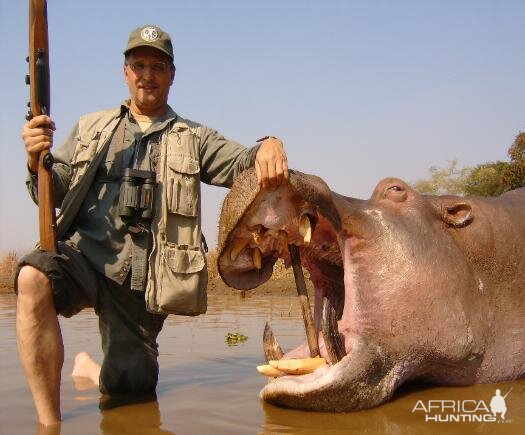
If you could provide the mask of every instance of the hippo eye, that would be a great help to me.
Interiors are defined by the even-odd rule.
[[[406,200],[407,198],[407,193],[403,186],[397,185],[392,185],[385,190],[384,195],[385,198],[391,200],[395,202],[402,202]]]

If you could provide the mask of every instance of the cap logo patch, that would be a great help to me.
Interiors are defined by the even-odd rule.
[[[144,41],[149,42],[153,42],[159,39],[159,33],[157,29],[153,27],[145,27],[141,32],[141,36]]]

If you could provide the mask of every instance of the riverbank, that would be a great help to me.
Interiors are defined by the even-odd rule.
[[[286,268],[281,260],[278,260],[274,266],[274,271],[272,277],[265,283],[255,289],[244,291],[235,289],[225,284],[220,277],[217,270],[216,259],[216,252],[207,253],[207,259],[209,274],[208,290],[209,294],[223,294],[227,295],[242,294],[253,292],[260,294],[267,294],[296,295],[296,290],[292,267]],[[9,293],[13,292],[13,287],[14,275],[19,256],[14,252],[10,252],[0,259],[0,293]],[[312,288],[307,271],[303,269],[305,274],[305,280],[310,293]]]
[[[0,259],[0,293],[8,293],[13,291],[14,272],[15,272],[17,262],[19,257],[15,252],[11,251],[5,255]]]

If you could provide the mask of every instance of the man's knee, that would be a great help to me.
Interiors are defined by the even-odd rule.
[[[138,350],[134,350],[130,349],[126,358],[119,357],[105,358],[100,373],[100,391],[104,394],[112,395],[127,394],[146,394],[155,391],[158,381],[159,367],[156,357]]]
[[[32,301],[36,303],[40,303],[45,300],[52,300],[52,287],[49,279],[45,274],[35,267],[29,265],[25,265],[20,270],[17,279],[17,291],[18,297],[28,301]]]

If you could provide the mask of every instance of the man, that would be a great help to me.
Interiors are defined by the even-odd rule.
[[[502,398],[500,389],[496,389],[495,394],[491,400],[490,404],[491,412],[492,412],[494,417],[497,417],[497,413],[501,413],[501,419],[504,420],[507,409],[505,399],[506,395]]]
[[[167,313],[195,315],[205,312],[207,279],[200,226],[200,182],[229,187],[238,173],[255,164],[261,188],[275,188],[288,177],[286,157],[281,140],[268,136],[253,148],[246,148],[223,137],[214,130],[180,117],[168,105],[168,95],[175,76],[173,49],[169,35],[157,26],[145,26],[132,31],[125,51],[124,76],[131,97],[117,109],[82,116],[65,144],[55,152],[53,171],[55,201],[61,208],[58,218],[59,253],[49,253],[35,250],[21,259],[16,280],[17,302],[17,340],[20,357],[30,386],[40,422],[47,425],[60,422],[60,381],[64,355],[62,338],[57,313],[69,317],[86,307],[94,307],[98,315],[104,356],[99,378],[100,392],[111,396],[150,393],[155,390],[158,374],[156,339]],[[42,115],[34,118],[24,125],[22,136],[28,157],[28,189],[36,202],[38,154],[53,145],[54,120]]]

